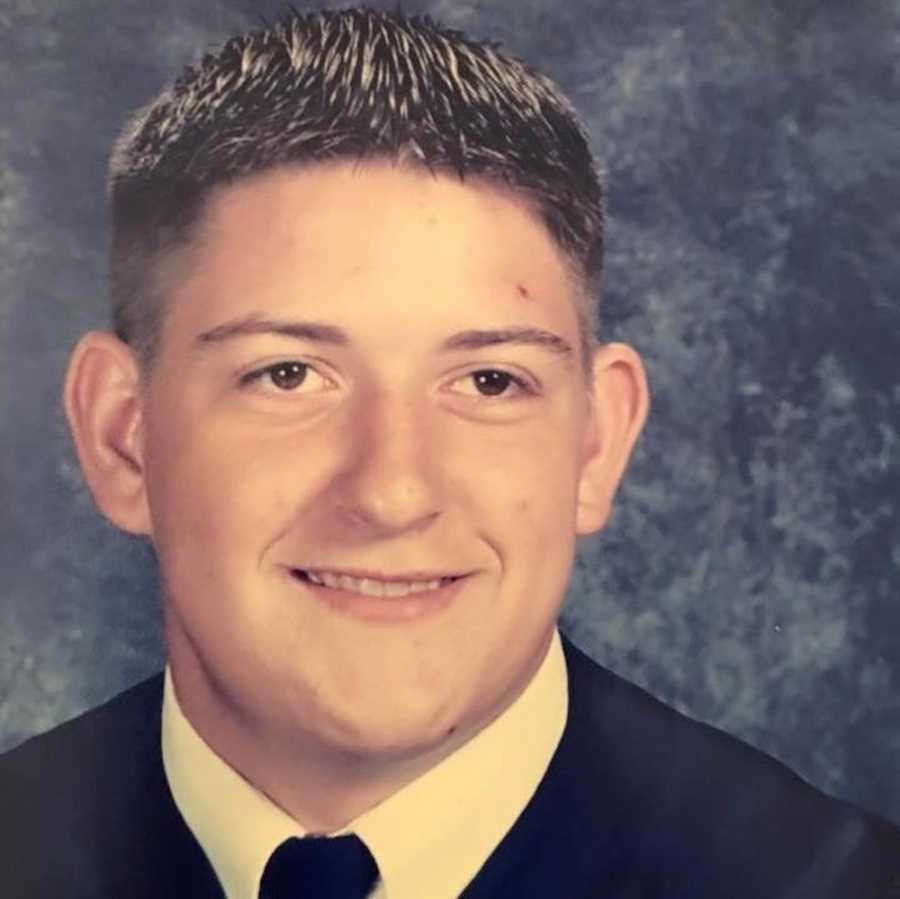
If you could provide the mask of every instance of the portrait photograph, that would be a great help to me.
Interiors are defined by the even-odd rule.
[[[886,899],[900,892],[900,5],[889,0],[677,0],[483,0],[292,4],[273,0],[0,0],[0,848],[0,892],[12,899],[184,896],[224,899],[492,899],[533,895],[548,899]]]

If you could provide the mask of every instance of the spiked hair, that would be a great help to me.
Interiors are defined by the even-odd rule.
[[[132,345],[145,365],[153,360],[165,311],[166,263],[187,247],[211,190],[276,165],[387,158],[441,172],[485,178],[515,190],[535,208],[576,274],[579,317],[585,354],[594,344],[595,292],[590,285],[602,262],[602,186],[586,137],[572,106],[551,82],[492,44],[475,42],[426,18],[362,9],[291,14],[270,28],[230,39],[219,51],[206,55],[135,115],[114,146],[108,184],[111,212],[110,285],[115,333]]]

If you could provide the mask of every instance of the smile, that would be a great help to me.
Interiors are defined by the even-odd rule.
[[[453,576],[436,577],[428,579],[411,580],[395,579],[382,579],[371,577],[357,577],[336,572],[303,570],[298,569],[293,573],[314,584],[348,592],[375,597],[402,597],[412,594],[433,591],[458,579]]]

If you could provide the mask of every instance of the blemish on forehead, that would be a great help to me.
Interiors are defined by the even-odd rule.
[[[531,295],[529,291],[525,285],[517,282],[516,286],[516,290],[519,296],[523,299],[529,300],[531,299]]]

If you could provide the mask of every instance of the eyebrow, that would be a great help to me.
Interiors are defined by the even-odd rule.
[[[288,321],[249,317],[247,318],[223,323],[199,334],[196,341],[201,344],[214,344],[240,337],[265,334],[286,336],[296,339],[343,346],[350,344],[350,338],[343,330],[330,325],[314,322]]]
[[[574,348],[570,342],[558,334],[540,328],[528,327],[512,327],[500,329],[469,330],[453,335],[442,342],[438,348],[442,351],[474,350],[497,345],[529,345],[544,348],[561,357],[570,357],[574,355]]]
[[[285,336],[296,339],[347,347],[351,342],[349,335],[341,329],[331,325],[310,321],[290,321],[253,317],[249,317],[218,325],[198,335],[197,342],[202,345],[216,344],[240,337],[265,334]],[[451,352],[473,350],[502,345],[518,345],[535,346],[545,349],[562,358],[571,358],[575,353],[572,343],[558,334],[540,328],[530,327],[508,327],[497,329],[478,329],[462,331],[443,340],[438,347],[439,352]]]

